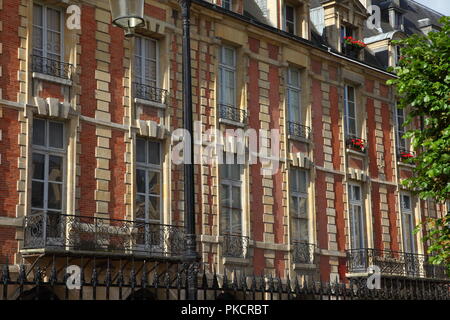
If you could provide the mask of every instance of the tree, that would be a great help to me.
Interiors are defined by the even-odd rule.
[[[418,194],[420,198],[425,199],[431,198],[442,203],[450,198],[450,77],[449,73],[450,65],[450,17],[443,17],[440,21],[442,28],[440,32],[431,32],[426,36],[415,35],[393,42],[401,47],[401,55],[398,66],[389,70],[396,72],[397,78],[388,81],[388,85],[394,85],[399,96],[398,107],[403,108],[408,106],[410,111],[406,117],[405,126],[419,118],[422,128],[409,130],[405,133],[404,138],[411,139],[413,148],[417,151],[417,156],[408,160],[415,165],[413,177],[405,180],[404,185]],[[425,223],[430,230],[424,239],[432,241],[428,251],[435,256],[431,259],[435,263],[441,263],[447,266],[450,274],[450,211],[445,217],[438,219],[430,219]]]

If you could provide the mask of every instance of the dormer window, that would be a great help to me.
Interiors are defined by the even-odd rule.
[[[403,30],[403,13],[397,10],[391,10],[389,13],[390,24],[393,29],[398,30]]]
[[[296,16],[296,8],[288,4],[287,3],[284,7],[284,30],[289,33],[294,34],[296,34],[296,23],[297,25]]]
[[[222,0],[222,6],[224,9],[231,10],[232,8],[232,0]]]

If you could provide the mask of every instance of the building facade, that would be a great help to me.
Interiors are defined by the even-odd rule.
[[[280,157],[279,170],[272,175],[261,161],[251,165],[248,154],[244,162],[231,165],[195,164],[195,181],[197,250],[203,263],[220,274],[232,270],[291,277],[302,274],[328,281],[366,274],[370,265],[383,265],[387,274],[405,277],[439,278],[442,274],[427,261],[423,232],[413,233],[413,227],[428,217],[440,217],[448,207],[418,198],[400,185],[402,180],[412,175],[412,166],[404,159],[415,155],[408,141],[402,138],[405,111],[396,109],[394,89],[385,84],[393,75],[384,69],[399,58],[391,40],[408,35],[412,27],[404,28],[410,10],[393,0],[381,5],[384,30],[367,30],[367,1],[319,1],[194,0],[192,8],[191,28],[192,82],[194,117],[203,130],[279,130],[279,145],[271,135],[257,141],[261,159],[264,150],[277,147]],[[177,261],[183,253],[183,166],[174,161],[173,147],[178,144],[173,132],[182,127],[181,19],[177,1],[145,0],[145,25],[137,29],[135,37],[125,37],[123,30],[112,25],[108,1],[2,0],[0,4],[0,257],[13,273],[19,271],[16,265],[69,257],[75,261],[93,256],[156,261]],[[203,144],[194,151],[201,158],[237,154],[238,144],[234,139],[208,150]],[[421,6],[423,16],[419,26],[438,28],[436,14]],[[367,41],[367,47],[361,50],[344,43],[344,35]],[[72,5],[80,7],[80,28],[69,24],[69,19],[78,19]],[[412,1],[404,1],[409,6],[420,6]]]

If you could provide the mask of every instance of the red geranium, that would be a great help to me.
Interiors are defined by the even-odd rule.
[[[363,48],[367,46],[363,41],[354,39],[353,37],[349,36],[348,37],[344,37],[344,41],[346,44],[355,46],[361,48]]]

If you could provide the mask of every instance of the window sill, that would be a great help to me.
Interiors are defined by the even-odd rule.
[[[311,139],[306,138],[302,137],[295,136],[291,135],[288,135],[288,139],[291,140],[307,143],[307,144],[311,144],[312,143]]]
[[[246,266],[250,264],[250,259],[248,258],[241,258],[227,257],[223,257],[222,260],[224,265],[226,264],[231,265],[235,265]]]
[[[415,168],[416,166],[411,164],[405,163],[401,161],[397,161],[397,165],[400,166],[410,168]]]
[[[73,83],[72,80],[66,79],[64,79],[57,77],[36,72],[33,72],[32,74],[32,78],[38,79],[51,82],[68,86],[72,86]]]
[[[138,98],[135,98],[134,101],[137,105],[138,104],[145,106],[154,107],[161,109],[165,109],[167,108],[166,104],[162,103],[154,102],[155,101],[146,100]]]
[[[231,120],[221,118],[219,119],[219,123],[221,123],[226,124],[242,128],[246,127],[244,123]]]
[[[293,266],[294,270],[313,270],[317,268],[316,264],[312,263],[293,263]]]
[[[346,152],[350,154],[356,155],[362,157],[367,157],[367,152],[362,152],[347,148],[346,147]]]

